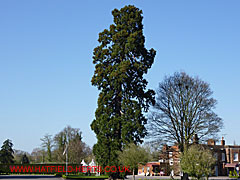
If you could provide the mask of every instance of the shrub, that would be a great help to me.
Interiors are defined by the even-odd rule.
[[[232,171],[229,171],[229,177],[232,178],[239,178],[240,177],[237,173],[235,169],[232,173]]]

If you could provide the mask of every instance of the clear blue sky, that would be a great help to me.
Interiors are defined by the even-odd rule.
[[[31,152],[33,148],[40,146],[40,139],[46,133],[55,134],[61,130],[67,125],[80,128],[83,133],[83,140],[91,146],[96,142],[95,134],[91,131],[90,126],[94,116],[98,94],[97,89],[91,85],[90,81],[94,71],[94,67],[92,63],[92,53],[97,44],[98,33],[109,27],[113,20],[111,12],[114,8],[120,8],[131,3],[143,10],[144,22],[144,32],[146,39],[146,47],[155,49],[157,53],[154,64],[146,77],[149,82],[149,88],[156,89],[159,83],[165,75],[169,75],[177,71],[183,70],[193,76],[197,75],[209,83],[214,92],[214,96],[218,101],[216,111],[224,120],[225,127],[219,135],[226,134],[226,144],[233,144],[234,139],[240,145],[240,137],[239,133],[240,125],[239,109],[240,97],[240,60],[240,25],[239,21],[240,15],[240,1],[236,0],[229,1],[223,0],[180,1],[166,0],[139,0],[135,1],[105,0],[86,1],[74,0],[1,0],[0,4],[0,132],[0,145],[7,138],[13,140],[14,148]]]

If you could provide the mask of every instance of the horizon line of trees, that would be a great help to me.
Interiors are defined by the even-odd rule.
[[[68,147],[68,163],[76,163],[80,164],[83,159],[87,162],[90,162],[94,157],[91,149],[86,143],[82,141],[82,133],[79,128],[72,128],[71,126],[67,126],[61,131],[53,136],[48,134],[47,134],[42,138],[40,139],[42,143],[40,147],[34,148],[31,153],[26,152],[21,150],[17,150],[13,149],[13,145],[12,141],[8,139],[4,141],[0,151],[0,164],[10,164],[15,163],[19,164],[38,163],[63,163],[66,161],[65,156],[63,153],[67,145]]]

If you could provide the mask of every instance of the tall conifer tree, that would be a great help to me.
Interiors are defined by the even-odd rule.
[[[96,86],[100,92],[98,100],[98,106],[95,113],[95,118],[91,125],[92,130],[95,132],[98,140],[94,146],[93,151],[99,164],[103,166],[108,166],[118,165],[117,151],[122,150],[124,146],[130,143],[141,143],[147,132],[144,126],[147,121],[142,112],[147,112],[150,105],[154,103],[154,96],[155,94],[153,90],[146,90],[147,82],[143,77],[151,67],[156,53],[154,49],[147,50],[145,47],[145,38],[143,34],[142,11],[133,6],[129,5],[119,10],[115,8],[112,12],[114,19],[114,24],[110,25],[110,28],[105,30],[99,34],[99,43],[101,44],[94,49],[93,63],[95,64],[95,71],[91,81],[93,86]],[[114,173],[116,174],[110,174],[113,178],[118,176],[120,174]]]
[[[13,157],[14,152],[12,148],[13,146],[13,144],[11,140],[8,139],[4,141],[0,151],[0,162],[3,164],[9,164],[14,163],[14,155]]]

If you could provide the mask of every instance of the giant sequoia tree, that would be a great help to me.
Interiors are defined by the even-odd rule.
[[[210,88],[209,84],[197,78],[190,77],[190,76],[183,72],[179,73],[177,72],[172,76],[166,77],[163,82],[159,83],[159,86],[157,90],[156,104],[150,114],[149,121],[149,131],[151,136],[156,140],[164,142],[169,142],[178,143],[181,153],[190,144],[196,133],[201,141],[205,139],[215,135],[219,132],[223,124],[222,120],[213,110],[216,104],[216,100],[212,96],[213,93]]]
[[[137,144],[142,142],[142,138],[146,135],[146,130],[144,126],[146,123],[146,119],[143,114],[143,111],[147,111],[149,107],[154,101],[154,90],[146,90],[147,82],[142,76],[147,73],[148,69],[152,66],[154,59],[156,53],[154,49],[147,50],[144,45],[145,39],[143,34],[142,11],[135,7],[129,5],[119,10],[115,9],[111,12],[114,18],[114,24],[110,25],[109,31],[106,29],[99,34],[99,45],[94,50],[93,62],[95,65],[95,71],[91,81],[93,86],[95,86],[101,91],[98,100],[98,106],[95,113],[95,118],[91,125],[92,130],[95,132],[98,140],[94,146],[93,151],[99,164],[103,166],[110,165],[118,165],[117,152],[122,149],[126,144],[133,143]]]

